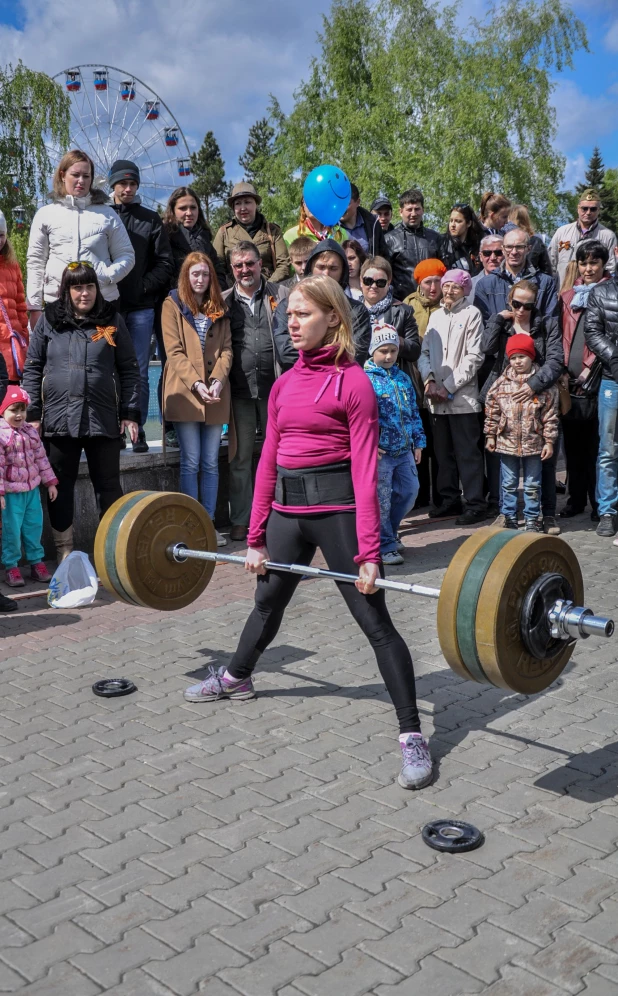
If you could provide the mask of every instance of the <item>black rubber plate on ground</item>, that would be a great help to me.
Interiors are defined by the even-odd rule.
[[[422,838],[427,845],[439,851],[454,853],[460,853],[472,850],[484,844],[484,835],[473,825],[454,820],[436,820],[423,827]]]
[[[103,697],[116,697],[126,695],[136,691],[136,685],[130,680],[123,678],[116,678],[112,679],[103,679],[94,683],[92,687],[93,694]]]

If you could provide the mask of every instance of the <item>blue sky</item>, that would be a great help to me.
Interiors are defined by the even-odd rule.
[[[310,4],[284,0],[186,0],[178,6],[169,0],[64,0],[57,5],[46,0],[0,0],[0,61],[16,61],[20,56],[28,66],[53,74],[72,65],[101,62],[135,74],[151,86],[171,107],[194,148],[200,143],[205,131],[212,128],[220,143],[230,179],[239,178],[238,156],[244,149],[248,128],[265,111],[270,91],[276,95],[286,110],[292,106],[292,92],[306,73],[310,56],[316,49],[316,34],[321,28],[321,15],[329,10],[331,0],[315,0]],[[592,52],[577,54],[575,70],[559,75],[554,99],[559,122],[557,145],[567,158],[566,187],[580,180],[594,145],[599,144],[607,166],[618,166],[618,0],[597,0],[591,15],[589,0],[573,0],[574,10],[586,23]],[[466,0],[465,12],[480,14],[487,5],[487,0]],[[186,19],[174,14],[188,10]]]

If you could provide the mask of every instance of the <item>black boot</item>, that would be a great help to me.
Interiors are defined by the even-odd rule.
[[[133,443],[132,448],[134,453],[145,453],[149,451],[149,447],[146,440],[144,428],[140,428],[138,432],[138,437],[137,442]]]

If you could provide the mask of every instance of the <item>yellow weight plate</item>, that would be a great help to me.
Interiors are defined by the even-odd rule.
[[[447,663],[456,674],[467,680],[475,680],[464,664],[459,648],[457,637],[457,611],[459,596],[467,571],[478,552],[491,536],[503,531],[498,527],[480,527],[461,545],[450,562],[440,588],[437,612],[437,629],[441,649]]]
[[[198,502],[186,495],[172,492],[149,493],[127,512],[118,529],[116,549],[116,567],[122,588],[139,605],[161,610],[175,610],[189,605],[204,591],[210,580],[215,566],[214,562],[190,560],[180,564],[170,559],[167,554],[168,546],[182,542],[189,548],[217,552],[216,534],[209,516]]]
[[[503,688],[525,694],[533,694],[545,689],[559,676],[573,653],[574,645],[565,643],[564,650],[555,657],[539,660],[531,656],[523,643],[520,630],[520,618],[523,599],[530,585],[544,573],[558,573],[565,577],[573,589],[575,604],[584,605],[584,588],[580,566],[571,547],[561,538],[539,534],[520,533],[499,552],[489,568],[478,599],[476,618],[476,640],[478,655],[483,669],[491,683]]]
[[[115,542],[110,542],[110,530],[113,524],[117,525],[120,520],[124,507],[139,497],[151,493],[146,491],[138,491],[126,494],[117,500],[103,515],[96,532],[94,546],[94,554],[95,568],[98,576],[105,589],[116,598],[127,601],[126,594],[122,590],[117,578],[115,567]]]

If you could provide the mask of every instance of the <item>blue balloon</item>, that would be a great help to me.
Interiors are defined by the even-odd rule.
[[[326,228],[337,224],[349,206],[351,195],[351,184],[346,174],[338,167],[326,164],[313,169],[305,179],[303,190],[303,200],[308,211]]]

